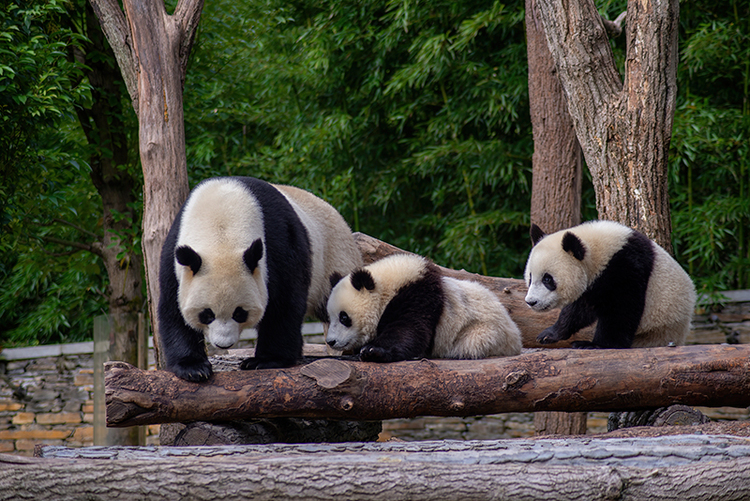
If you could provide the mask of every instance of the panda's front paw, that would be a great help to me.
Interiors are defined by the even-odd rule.
[[[191,364],[177,364],[166,369],[172,372],[181,379],[193,382],[200,382],[209,379],[213,373],[210,362],[207,360]]]
[[[370,345],[364,345],[359,354],[361,360],[367,362],[373,362],[386,363],[396,361],[391,352],[381,347]]]
[[[564,339],[558,332],[554,327],[549,327],[543,331],[539,334],[537,338],[537,342],[541,344],[550,344],[555,343]]]

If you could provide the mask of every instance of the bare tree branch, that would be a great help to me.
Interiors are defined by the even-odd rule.
[[[78,242],[65,240],[51,236],[43,235],[39,237],[46,241],[57,244],[65,246],[72,247],[75,249],[91,252],[100,257],[103,257],[101,246],[97,241],[97,243],[89,244]],[[59,255],[65,255],[64,253]]]
[[[93,237],[99,240],[100,235],[85,229],[80,226],[73,223],[69,221],[59,218],[54,218],[50,221],[66,225],[73,228],[82,233]]]
[[[202,0],[180,0],[175,10],[174,15],[180,28],[181,34],[181,40],[179,52],[180,67],[181,73],[181,81],[184,86],[189,56],[195,39],[204,1]]]
[[[132,35],[126,17],[117,0],[89,0],[91,5],[112,48],[119,66],[134,108],[135,112],[139,112],[138,76],[138,66],[132,44]]]

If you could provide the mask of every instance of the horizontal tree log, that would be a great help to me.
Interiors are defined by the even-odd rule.
[[[88,448],[78,449],[42,448],[42,459],[0,455],[0,500],[13,499],[47,500],[120,498],[127,499],[223,499],[257,499],[438,500],[448,498],[478,500],[568,499],[673,500],[737,500],[750,498],[750,439],[723,435],[682,435],[651,438],[601,438],[593,437],[457,442],[409,442],[295,445],[282,444],[232,447]]]
[[[165,371],[143,371],[122,362],[109,362],[105,367],[107,425],[117,427],[171,422],[218,421],[264,417],[291,417],[375,420],[421,416],[464,416],[533,411],[622,411],[661,407],[672,405],[750,407],[750,345],[706,345],[699,346],[646,348],[625,350],[537,350],[514,357],[477,360],[426,360],[379,364],[323,358],[309,364],[285,369],[219,372],[203,383],[186,382]]]
[[[556,309],[544,312],[534,312],[525,302],[527,287],[523,280],[508,278],[490,277],[472,273],[462,270],[455,270],[439,266],[444,275],[459,279],[479,282],[496,294],[508,311],[511,317],[518,326],[522,334],[523,346],[527,348],[543,347],[550,348],[556,348],[569,347],[573,341],[582,340],[591,340],[593,336],[593,327],[586,328],[577,333],[568,340],[548,345],[542,345],[536,342],[537,335],[556,322],[560,309]],[[363,257],[364,263],[368,264],[394,253],[408,253],[408,252],[363,233],[354,233],[355,240]]]

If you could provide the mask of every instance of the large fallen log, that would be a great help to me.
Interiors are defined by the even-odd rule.
[[[117,427],[171,422],[218,421],[264,417],[291,417],[375,420],[421,416],[464,416],[536,411],[623,411],[662,407],[672,405],[750,407],[750,345],[712,345],[708,346],[666,347],[623,350],[537,350],[514,357],[477,360],[426,360],[379,364],[322,358],[309,364],[285,369],[219,372],[203,383],[186,382],[165,371],[143,371],[122,362],[109,362],[105,367],[107,425]]]
[[[568,340],[549,345],[542,345],[536,342],[536,338],[539,333],[556,322],[560,310],[556,309],[545,312],[534,312],[525,302],[527,287],[523,280],[507,278],[490,277],[472,273],[462,270],[455,270],[439,266],[443,274],[454,278],[479,282],[494,292],[506,308],[512,318],[521,330],[524,347],[531,348],[544,346],[548,348],[569,347],[572,342],[578,340],[591,340],[593,336],[593,327],[586,328],[577,333]],[[366,265],[394,253],[403,253],[407,252],[392,245],[362,233],[354,233],[355,239]]]
[[[0,500],[21,499],[165,499],[224,500],[255,499],[440,500],[444,499],[499,500],[541,499],[557,500],[600,499],[641,500],[737,500],[750,498],[750,440],[746,437],[692,434],[642,439],[585,437],[525,440],[363,443],[349,444],[264,445],[224,447],[96,448],[73,449],[42,447],[39,459],[0,455]]]

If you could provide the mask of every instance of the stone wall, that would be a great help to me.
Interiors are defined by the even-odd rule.
[[[0,385],[0,452],[31,455],[36,444],[62,445],[75,447],[93,444],[93,364],[91,355],[48,357],[29,360],[17,360],[0,362],[4,367],[3,381]]]

